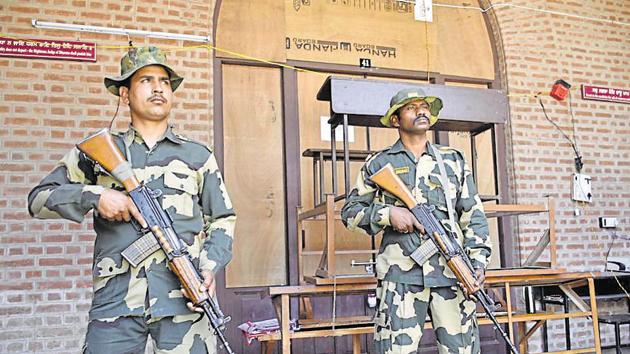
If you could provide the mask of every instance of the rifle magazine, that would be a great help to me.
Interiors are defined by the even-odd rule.
[[[146,233],[145,235],[138,239],[125,249],[121,254],[129,263],[134,268],[143,261],[150,255],[161,248],[155,237],[150,233]]]
[[[435,254],[439,252],[437,247],[434,242],[428,239],[424,239],[420,247],[419,247],[410,254],[410,256],[417,264],[422,265],[427,261]]]

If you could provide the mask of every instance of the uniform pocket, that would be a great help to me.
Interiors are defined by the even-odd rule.
[[[164,183],[166,187],[173,189],[178,191],[185,192],[191,195],[196,195],[198,192],[198,184],[193,171],[189,170],[182,170],[178,171],[166,171],[164,174]]]
[[[196,177],[193,170],[181,170],[179,171],[168,171],[164,173],[164,185],[173,192],[163,194],[162,201],[162,206],[166,209],[170,207],[174,208],[176,213],[184,216],[191,217],[193,216],[193,204],[199,190]]]
[[[102,257],[95,260],[93,270],[93,289],[94,293],[93,302],[95,304],[109,303],[113,298],[119,298],[125,295],[121,293],[127,288],[120,286],[119,281],[117,277],[128,272],[129,268],[129,263],[121,257]]]

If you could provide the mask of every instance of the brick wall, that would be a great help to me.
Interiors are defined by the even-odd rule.
[[[621,225],[616,229],[618,234],[630,237],[630,105],[582,100],[579,87],[583,84],[630,89],[630,3],[624,0],[610,1],[513,1],[496,2],[492,20],[496,26],[494,35],[502,41],[503,52],[500,61],[507,89],[511,95],[509,132],[511,140],[510,155],[512,183],[510,191],[518,203],[543,203],[548,193],[556,199],[559,266],[575,271],[591,270],[602,271],[607,250],[611,241],[611,235],[598,227],[598,216],[617,217]],[[568,141],[546,120],[536,99],[522,95],[540,92],[549,116],[572,138],[573,130],[568,102],[558,102],[547,95],[553,83],[562,78],[573,85],[572,96],[577,142],[585,164],[582,172],[592,177],[593,203],[581,204],[571,201],[573,162],[574,154]],[[520,235],[519,242],[522,249],[532,249],[539,237],[546,220],[540,216],[519,217],[517,228]],[[593,344],[589,321],[574,319],[572,334],[574,348]],[[523,6],[624,22],[624,25],[593,21],[499,5],[507,3]],[[559,350],[564,348],[563,320],[551,322],[550,349]],[[630,256],[627,242],[617,240],[613,253],[617,256]],[[603,342],[611,344],[611,331],[604,326]],[[623,304],[601,303],[603,309],[624,308]],[[573,215],[576,208],[582,212],[580,216]],[[520,254],[523,261],[528,252]],[[490,4],[486,1],[482,1],[485,8]]]
[[[118,60],[126,50],[106,47],[126,45],[128,40],[122,36],[36,29],[31,26],[32,19],[50,22],[61,22],[200,35],[211,35],[214,0],[175,1],[171,0],[122,1],[92,0],[43,0],[35,2],[3,1],[0,5],[0,32],[2,36],[26,38],[89,41],[98,44],[97,63],[9,58],[0,58],[0,169],[0,283],[0,353],[35,352],[59,353],[78,352],[82,344],[91,296],[91,261],[94,236],[89,222],[78,224],[59,220],[47,221],[31,220],[26,209],[26,194],[80,138],[107,125],[115,111],[117,99],[106,91],[103,85],[103,76],[119,73]],[[179,130],[192,138],[211,143],[212,118],[212,53],[202,48],[167,53],[169,61],[185,81],[176,93],[174,113],[171,120]],[[132,38],[135,45],[190,46],[200,44],[179,41],[137,38]],[[126,107],[122,107],[116,127],[125,128],[129,119]]]

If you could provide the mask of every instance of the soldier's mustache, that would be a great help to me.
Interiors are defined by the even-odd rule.
[[[429,117],[425,114],[423,113],[419,115],[414,119],[414,124],[420,119],[427,119],[425,120],[429,121]]]
[[[166,98],[159,94],[153,94],[148,100],[148,101],[152,101],[157,99],[163,101],[163,102],[167,102]]]

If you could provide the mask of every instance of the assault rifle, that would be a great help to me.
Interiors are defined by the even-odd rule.
[[[384,190],[392,194],[402,201],[424,228],[427,236],[431,242],[427,242],[412,253],[411,258],[421,265],[436,251],[444,257],[448,266],[454,273],[467,298],[475,300],[481,304],[487,316],[493,323],[496,330],[498,330],[513,354],[520,354],[498,322],[493,313],[496,309],[494,302],[487,294],[480,285],[476,276],[475,271],[468,256],[455,239],[452,234],[447,231],[433,213],[434,207],[418,203],[404,183],[396,174],[391,164],[387,164],[369,178]]]
[[[140,231],[146,232],[150,231],[159,245],[166,255],[169,268],[177,277],[194,305],[201,307],[208,318],[212,328],[223,346],[229,354],[234,354],[223,332],[226,323],[230,321],[230,317],[223,314],[217,304],[207,291],[199,291],[203,282],[200,274],[193,264],[186,247],[175,232],[170,215],[162,208],[157,199],[161,194],[161,190],[152,190],[140,182],[135,175],[129,162],[125,159],[120,150],[115,144],[107,128],[102,130],[78,143],[77,148],[91,159],[97,163],[115,178],[121,182],[147,224],[146,228]]]

